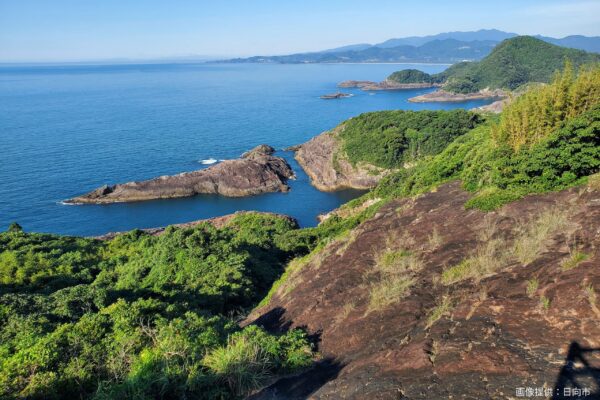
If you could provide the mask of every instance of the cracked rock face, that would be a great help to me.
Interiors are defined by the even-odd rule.
[[[336,129],[344,129],[339,127],[330,132],[325,132],[300,145],[295,148],[296,152],[295,158],[311,179],[311,183],[318,189],[324,191],[334,191],[348,188],[359,189],[369,189],[374,187],[389,171],[365,163],[354,166],[341,155],[339,140],[336,137],[337,133]]]
[[[171,176],[162,176],[148,180],[112,185],[105,185],[86,194],[65,201],[72,204],[98,204],[184,197],[193,196],[199,194],[217,194],[230,197],[239,197],[279,191],[284,192],[290,190],[286,180],[295,178],[294,173],[289,164],[281,157],[273,156],[274,149],[266,145],[260,145],[244,154],[240,159],[227,160],[208,168]]]
[[[518,388],[543,388],[551,391],[549,398],[566,387],[588,387],[593,395],[587,398],[600,398],[600,190],[576,188],[557,193],[529,196],[490,213],[465,209],[464,204],[471,197],[455,182],[438,187],[437,191],[409,199],[395,200],[383,206],[374,217],[310,257],[283,282],[267,305],[253,311],[245,323],[257,323],[275,331],[304,326],[316,340],[322,360],[314,368],[299,375],[282,379],[255,395],[252,399],[515,399]],[[388,304],[372,309],[371,297],[378,285],[387,283],[378,268],[388,251],[398,251],[397,275],[410,277],[409,288]],[[477,256],[495,267],[476,276],[447,281],[442,278],[445,271]],[[527,229],[534,223],[550,223],[539,215],[554,215],[561,227],[553,230]],[[496,243],[496,254],[486,255],[489,243]],[[582,255],[577,263],[568,263],[578,251]],[[529,251],[523,262],[523,250]]]

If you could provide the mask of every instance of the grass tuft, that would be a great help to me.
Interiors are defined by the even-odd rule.
[[[264,385],[271,376],[270,371],[271,366],[268,354],[257,344],[253,343],[242,337],[235,340],[230,340],[228,346],[217,348],[205,356],[203,363],[206,367],[224,381],[232,392],[237,396],[243,396]]]
[[[432,311],[428,318],[426,329],[430,328],[431,326],[451,310],[453,306],[451,299],[447,296],[444,296],[442,300]]]
[[[531,298],[534,296],[539,286],[539,282],[536,278],[529,280],[527,283],[527,287],[526,291],[528,296]]]
[[[416,272],[423,268],[423,261],[416,255],[406,250],[390,250],[389,248],[376,258],[376,264],[373,270],[369,272],[367,278],[372,279],[369,284],[369,302],[367,310],[368,312],[382,309],[404,298],[414,284],[416,280],[411,276],[411,272]],[[374,274],[375,279],[371,278]]]
[[[430,250],[434,250],[438,248],[443,244],[444,240],[443,236],[439,233],[437,226],[434,226],[434,227],[431,234],[429,235],[428,239],[428,243]]]
[[[544,249],[545,242],[552,237],[557,232],[566,227],[567,223],[567,216],[565,212],[557,207],[552,208],[542,212],[539,216],[529,223],[525,225],[515,239],[514,253],[518,261],[523,264],[528,264],[536,259]]]
[[[549,310],[551,303],[550,299],[547,297],[543,295],[541,296],[540,297],[540,306],[543,311],[545,311]]]
[[[591,175],[588,178],[588,188],[592,190],[599,190],[600,192],[600,173],[595,173],[597,174]]]
[[[570,254],[569,258],[568,258],[562,262],[561,266],[563,271],[567,271],[572,269],[576,267],[582,262],[588,259],[589,255],[585,253],[579,251],[575,251]]]

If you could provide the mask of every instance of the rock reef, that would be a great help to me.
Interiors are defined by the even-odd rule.
[[[243,154],[239,159],[227,160],[208,168],[171,176],[163,176],[143,181],[139,181],[113,185],[105,185],[86,194],[69,199],[64,203],[75,204],[99,204],[185,197],[193,196],[199,194],[217,194],[230,197],[239,197],[279,191],[284,192],[290,190],[286,180],[295,178],[294,172],[288,163],[282,158],[273,155],[274,149],[267,145],[261,145]]]
[[[385,175],[388,171],[366,163],[360,163],[354,166],[346,160],[340,148],[340,142],[335,138],[342,126],[330,131],[324,132],[305,143],[295,147],[296,154],[295,158],[310,178],[313,186],[322,191],[333,191],[350,188],[357,189],[369,189],[375,186]]]
[[[359,88],[365,91],[392,90],[397,90],[420,89],[426,88],[439,87],[440,85],[433,83],[399,83],[389,79],[387,79],[381,82],[367,81],[360,81],[352,80],[344,81],[338,84],[338,87],[343,88]]]
[[[443,90],[439,90],[422,95],[410,98],[409,101],[414,103],[433,102],[461,102],[475,100],[481,100],[492,99],[501,100],[507,98],[508,94],[504,91],[499,89],[493,90],[482,90],[477,92],[464,94],[460,93],[454,93]]]

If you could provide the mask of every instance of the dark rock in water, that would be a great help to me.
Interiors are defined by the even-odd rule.
[[[275,152],[274,148],[270,146],[265,144],[261,144],[250,150],[242,154],[241,158],[251,158],[257,156],[271,155]]]
[[[353,95],[351,94],[338,92],[338,93],[324,95],[319,97],[322,99],[328,100],[331,99],[339,99],[343,98],[352,97]]]
[[[217,165],[204,169],[171,176],[163,176],[143,181],[118,184],[111,186],[105,185],[86,194],[67,200],[66,203],[77,204],[98,204],[184,197],[192,196],[198,194],[217,194],[230,197],[239,197],[279,191],[284,192],[290,190],[286,180],[295,178],[294,172],[289,165],[283,158],[271,155],[276,151],[271,147],[266,145],[260,145],[244,154],[240,159],[226,160]]]
[[[295,145],[289,146],[283,149],[284,151],[288,151],[295,152],[300,149],[301,145],[302,144],[297,144],[299,145]]]

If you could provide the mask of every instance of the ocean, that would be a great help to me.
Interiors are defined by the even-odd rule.
[[[490,102],[412,104],[407,99],[432,89],[367,93],[352,89],[353,97],[335,100],[323,100],[318,97],[335,91],[337,82],[350,79],[379,81],[398,69],[415,68],[431,73],[443,71],[446,65],[347,64],[273,65],[269,64],[148,64],[144,65],[108,65],[0,66],[0,231],[16,220],[26,231],[90,236],[116,231],[163,226],[222,215],[241,210],[270,211],[292,215],[304,226],[315,226],[317,215],[335,208],[360,194],[353,190],[325,193],[316,190],[285,147],[301,143],[351,117],[367,111],[398,109],[432,109],[473,108]],[[291,191],[243,198],[226,198],[213,195],[204,195],[188,198],[104,205],[65,205],[60,202],[103,185],[144,179],[209,167],[212,161],[239,157],[241,153],[261,143],[272,145],[290,162],[299,179],[290,182]]]

